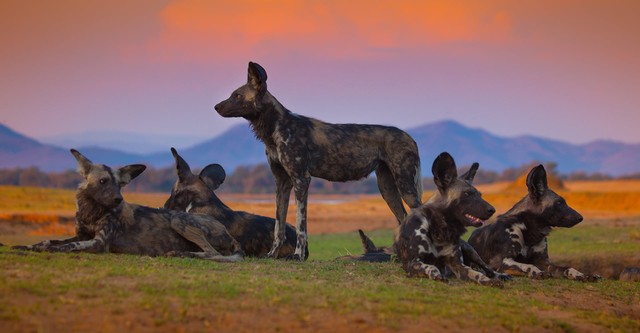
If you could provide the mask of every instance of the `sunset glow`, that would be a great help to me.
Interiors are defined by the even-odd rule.
[[[638,121],[640,74],[640,24],[634,14],[640,12],[640,2],[634,1],[369,1],[259,1],[255,0],[223,1],[194,0],[82,2],[72,1],[40,2],[35,5],[16,0],[5,2],[0,15],[1,61],[0,96],[1,122],[33,137],[96,130],[115,130],[151,133],[187,133],[210,138],[235,124],[234,120],[220,119],[210,108],[245,80],[247,61],[259,61],[269,72],[270,88],[293,111],[330,121],[391,124],[403,128],[449,118],[505,136],[532,134],[579,143],[605,138],[640,143],[640,133],[629,125]]]

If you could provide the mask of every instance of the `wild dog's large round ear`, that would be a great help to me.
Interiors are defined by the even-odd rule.
[[[266,71],[263,67],[258,64],[253,62],[249,62],[248,73],[248,83],[252,85],[255,89],[261,92],[266,91],[267,87],[267,75]]]
[[[472,184],[477,171],[479,167],[479,163],[475,162],[474,162],[468,171],[459,177],[461,179],[469,183],[470,184]]]
[[[447,190],[453,183],[457,177],[457,171],[454,159],[452,157],[449,153],[443,151],[434,161],[432,167],[432,171],[434,182],[438,188],[438,189],[443,195]]]
[[[207,184],[207,186],[213,190],[216,190],[224,181],[226,177],[226,174],[223,167],[218,164],[210,164],[203,169],[200,173],[199,177]]]
[[[121,186],[125,186],[132,180],[141,174],[146,168],[146,166],[141,164],[133,164],[122,167],[118,169],[118,175]]]
[[[171,147],[171,151],[174,157],[176,168],[176,170],[179,180],[184,180],[188,177],[192,175],[192,172],[189,165],[188,164],[177,152],[176,148]]]
[[[93,165],[93,163],[78,151],[74,149],[70,149],[70,151],[77,161],[78,163],[78,169],[77,169],[80,175],[84,178],[88,175]]]
[[[538,165],[530,170],[529,174],[527,176],[526,183],[529,193],[533,198],[537,199],[543,196],[548,188],[547,178],[547,174],[545,169],[543,165]]]

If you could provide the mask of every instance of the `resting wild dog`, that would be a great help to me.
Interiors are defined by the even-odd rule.
[[[469,239],[469,243],[473,246],[490,267],[499,271],[516,275],[526,275],[532,278],[543,278],[564,276],[570,279],[585,281],[594,281],[599,279],[599,275],[584,274],[572,268],[554,265],[549,260],[547,244],[547,237],[553,227],[571,227],[581,222],[584,218],[568,205],[563,198],[548,188],[546,171],[541,164],[529,171],[526,181],[528,194],[504,214],[499,216],[496,222],[474,231]]]
[[[210,216],[152,208],[130,204],[123,200],[121,188],[143,172],[146,167],[138,164],[130,165],[114,170],[105,165],[93,163],[74,149],[70,150],[78,162],[78,170],[83,179],[76,192],[77,203],[76,224],[77,238],[59,242],[44,242],[29,246],[16,248],[25,249],[67,252],[76,251],[121,253],[156,256],[168,254],[190,256],[225,262],[241,261],[243,257],[242,249],[237,241],[231,237],[223,225]]]
[[[276,257],[285,239],[284,229],[291,190],[293,187],[296,203],[296,218],[297,244],[294,257],[302,260],[307,248],[307,202],[309,185],[312,176],[334,181],[360,180],[375,171],[380,192],[400,224],[407,214],[402,201],[412,208],[420,207],[422,192],[419,155],[416,143],[408,134],[396,128],[376,125],[342,124],[331,124],[292,113],[273,97],[267,89],[267,73],[259,64],[249,62],[248,82],[233,92],[230,97],[215,106],[216,111],[223,117],[242,117],[248,120],[257,138],[265,144],[267,159],[276,182],[276,225],[273,245],[267,256]]]
[[[470,182],[475,174],[477,163],[459,179],[454,160],[448,153],[443,152],[435,160],[432,167],[433,178],[438,190],[437,197],[430,199],[422,206],[411,211],[407,218],[401,225],[395,244],[398,258],[408,275],[414,277],[427,277],[434,280],[446,281],[445,275],[447,269],[457,277],[463,280],[475,281],[480,284],[502,287],[503,283],[498,278],[505,279],[509,276],[493,274],[493,279],[467,266],[463,261],[463,249],[468,247],[460,238],[465,232],[467,226],[477,227],[483,225],[483,220],[490,218],[496,210],[482,198],[480,192],[472,186]]]
[[[224,181],[226,177],[224,169],[218,164],[211,164],[207,166],[197,175],[193,174],[188,164],[178,153],[175,149],[171,148],[176,164],[176,170],[178,178],[172,190],[171,195],[164,205],[166,209],[185,211],[192,213],[205,214],[213,217],[224,225],[232,236],[239,242],[246,255],[260,257],[266,256],[273,243],[275,220],[271,218],[233,210],[224,204],[214,192]],[[287,238],[279,253],[279,258],[285,258],[293,255],[296,244],[296,233],[294,228],[286,223],[286,232]],[[309,255],[307,251],[305,258]]]

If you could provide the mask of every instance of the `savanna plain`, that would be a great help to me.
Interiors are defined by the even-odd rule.
[[[379,195],[329,195],[311,194],[309,209],[310,258],[304,263],[248,258],[240,263],[228,264],[185,258],[76,253],[37,253],[12,250],[9,246],[31,244],[44,239],[66,238],[73,234],[74,191],[36,188],[0,186],[0,257],[0,332],[327,332],[442,332],[640,332],[640,282],[618,280],[624,267],[640,267],[640,181],[618,180],[595,182],[568,181],[559,192],[586,219],[574,228],[553,230],[549,238],[549,250],[552,261],[604,276],[594,284],[561,279],[533,280],[517,276],[502,289],[486,287],[451,279],[449,284],[407,277],[398,263],[371,263],[336,260],[339,256],[362,253],[362,248],[356,230],[363,229],[379,245],[390,245],[397,222]],[[496,207],[498,214],[503,213],[526,193],[524,184],[499,183],[478,186],[486,199]],[[227,195],[220,196],[232,208],[268,216],[276,215],[273,195]],[[160,207],[169,194],[148,194],[127,192],[124,197],[130,202]],[[289,222],[294,221],[296,207],[290,207]]]

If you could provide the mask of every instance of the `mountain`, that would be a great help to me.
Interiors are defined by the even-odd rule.
[[[0,125],[0,168],[8,168],[37,166],[44,170],[50,171],[67,169],[76,167],[69,161],[70,153],[64,149],[49,145],[44,144],[20,134],[1,124]]]
[[[456,160],[459,165],[469,165],[475,161],[479,162],[482,168],[493,170],[503,170],[507,168],[526,164],[533,161],[544,162],[556,162],[560,173],[569,173],[574,171],[597,172],[614,175],[623,175],[640,171],[640,144],[627,144],[610,141],[597,141],[582,145],[578,145],[532,136],[522,136],[507,138],[494,135],[482,129],[472,129],[453,121],[441,121],[406,130],[415,139],[418,144],[423,165],[423,172],[430,172],[431,162],[441,151],[448,151]]]
[[[191,146],[204,140],[206,138],[186,135],[158,134],[154,134],[132,133],[116,131],[94,131],[90,132],[83,132],[41,137],[37,140],[58,146],[79,147],[98,147],[113,150],[120,150],[132,154],[149,154],[164,150],[166,146],[164,142],[170,142],[177,147],[186,147]]]
[[[442,151],[447,151],[453,155],[459,166],[468,165],[477,160],[483,169],[499,171],[533,162],[556,162],[561,173],[569,173],[574,171],[599,172],[616,176],[640,172],[640,144],[629,144],[602,140],[580,145],[532,136],[500,137],[482,129],[470,128],[453,121],[439,121],[406,130],[418,142],[422,163],[422,175],[430,175],[430,170],[433,159]],[[219,136],[187,148],[179,149],[179,153],[187,160],[194,169],[201,168],[210,163],[220,163],[230,173],[239,165],[253,165],[266,162],[263,145],[254,136],[247,124],[240,124],[233,127]],[[66,149],[44,144],[15,132],[7,127],[0,124],[0,168],[37,166],[44,171],[57,171],[76,168],[75,161]],[[121,165],[133,163],[142,163],[157,167],[165,167],[173,165],[173,159],[168,147],[163,151],[147,154],[128,153],[99,147],[79,147],[81,153],[98,163],[107,163],[111,165]]]

